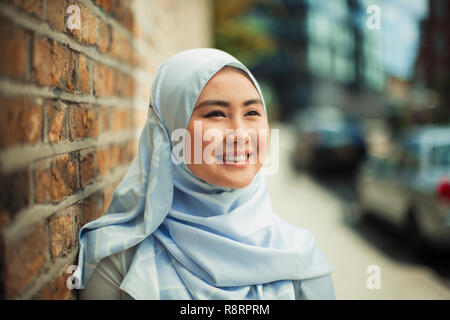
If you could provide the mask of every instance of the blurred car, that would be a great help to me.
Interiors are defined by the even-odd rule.
[[[429,249],[450,249],[450,127],[424,127],[407,132],[400,138],[394,151],[384,158],[376,157],[370,157],[361,167],[356,178],[357,195],[356,220],[360,220],[366,212],[379,217],[404,231],[411,247],[416,253],[423,254]]]
[[[317,107],[309,107],[297,113],[293,120],[293,124],[297,138],[292,155],[292,160],[295,167],[302,168],[315,173],[344,172],[355,170],[366,154],[366,147],[361,127],[356,120],[352,120],[337,108],[328,106],[319,106]]]

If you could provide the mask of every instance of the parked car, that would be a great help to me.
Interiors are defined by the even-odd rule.
[[[307,108],[297,113],[293,120],[293,124],[297,137],[292,156],[292,160],[295,167],[302,168],[315,173],[321,173],[351,171],[355,169],[366,155],[366,147],[363,135],[363,131],[357,121],[353,120],[346,116],[338,108],[325,106]]]
[[[422,254],[431,248],[450,250],[450,127],[425,127],[408,131],[403,135],[394,151],[384,158],[370,157],[361,167],[356,178],[357,195],[356,220],[360,219],[367,213],[378,216],[404,231],[407,236],[412,249],[417,253]]]

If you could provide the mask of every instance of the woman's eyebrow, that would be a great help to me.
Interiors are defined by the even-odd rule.
[[[196,107],[196,109],[200,108],[204,106],[209,106],[213,105],[225,107],[230,107],[230,103],[226,101],[213,99],[214,100],[205,100],[199,103]],[[243,103],[243,106],[248,106],[254,104],[261,104],[262,106],[262,100],[258,98],[256,99],[252,99],[248,100]]]

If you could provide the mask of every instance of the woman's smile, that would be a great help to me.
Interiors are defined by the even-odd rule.
[[[245,167],[250,164],[250,160],[253,154],[254,153],[248,152],[247,153],[243,153],[239,154],[239,153],[228,155],[219,155],[215,157],[220,161],[217,163],[222,164],[228,166],[234,167],[241,168]]]

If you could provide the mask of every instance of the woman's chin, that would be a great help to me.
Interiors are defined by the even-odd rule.
[[[250,176],[235,175],[237,176],[229,176],[228,175],[226,179],[223,178],[218,181],[217,180],[214,184],[233,189],[237,189],[246,187],[251,183],[254,176],[252,174],[251,178]]]

